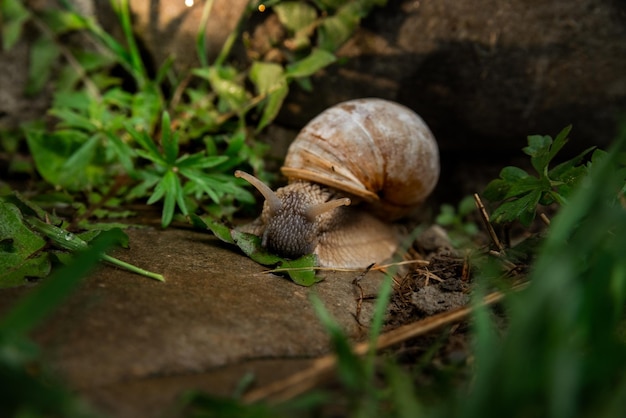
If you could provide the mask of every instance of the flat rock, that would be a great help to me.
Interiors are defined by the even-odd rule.
[[[132,249],[112,251],[112,255],[146,269],[164,274],[167,282],[162,283],[109,266],[100,266],[33,336],[43,346],[49,363],[71,387],[76,389],[104,411],[114,416],[158,416],[184,390],[197,388],[219,394],[229,394],[246,372],[256,373],[258,385],[277,379],[303,367],[309,359],[329,352],[328,338],[313,309],[309,297],[311,293],[316,293],[333,316],[352,338],[359,339],[366,331],[356,321],[358,290],[352,282],[359,273],[328,273],[325,280],[310,288],[301,287],[282,277],[266,273],[264,268],[207,233],[177,229],[160,230],[148,229],[128,229]],[[24,287],[0,291],[0,306],[3,311],[30,288]],[[366,294],[373,294],[381,278],[380,273],[368,273],[360,282]],[[372,308],[371,302],[364,302],[360,318],[366,324]]]

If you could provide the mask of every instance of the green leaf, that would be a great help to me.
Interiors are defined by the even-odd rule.
[[[483,192],[483,196],[490,201],[495,202],[503,200],[507,193],[510,187],[509,183],[502,179],[494,179],[486,186]]]
[[[326,18],[318,28],[318,36],[317,45],[323,50],[331,52],[335,51],[348,40],[360,22],[360,17],[349,4],[345,4],[335,15]]]
[[[193,214],[190,215],[193,225],[202,229],[208,229],[219,239],[224,242],[231,244],[235,244],[235,240],[233,238],[231,234],[231,229],[225,225],[211,219],[204,219],[204,220]]]
[[[535,177],[530,176],[518,180],[518,181],[509,184],[509,189],[503,199],[508,199],[513,197],[517,197],[536,190],[540,192],[544,191],[549,190],[550,186],[549,181],[545,178],[540,179]]]
[[[211,67],[207,68],[197,69],[192,70],[194,74],[207,79],[210,83],[212,88],[221,100],[225,102],[230,110],[238,113],[244,110],[249,99],[249,95],[246,89],[239,83],[235,80],[238,74],[234,68],[228,67]]]
[[[337,357],[337,364],[339,377],[348,390],[358,391],[367,383],[364,365],[353,351],[349,340],[345,334],[342,328],[332,317],[323,305],[322,301],[314,294],[310,294],[311,301],[317,316],[326,330],[330,337],[332,346]]]
[[[555,156],[563,147],[567,143],[569,134],[572,128],[572,125],[569,125],[562,129],[552,143],[548,156],[548,161],[551,161]]]
[[[258,94],[265,95],[276,89],[280,88],[287,83],[284,72],[283,67],[278,64],[266,62],[255,61],[252,65],[249,72],[249,77],[256,87]]]
[[[44,277],[48,275],[51,267],[49,259],[46,253],[37,254],[45,245],[45,241],[38,235],[25,226],[19,209],[13,204],[0,201],[0,288],[16,286],[25,284],[27,278]]]
[[[79,110],[83,112],[89,108],[90,104],[93,100],[86,91],[64,91],[55,93],[53,100],[53,108],[55,112],[57,112],[64,108]],[[87,130],[91,129],[92,125],[90,124],[85,126]],[[63,113],[60,113],[56,115],[62,119]],[[73,126],[71,119],[68,122],[69,126]],[[81,117],[85,117],[81,115]]]
[[[64,229],[43,221],[35,217],[27,216],[25,219],[26,223],[34,230],[50,239],[53,244],[60,248],[72,251],[78,251],[86,249],[88,246],[86,242],[78,236]]]
[[[279,263],[279,268],[284,269],[294,269],[287,272],[292,281],[297,284],[303,286],[310,286],[324,279],[316,275],[316,271],[312,268],[318,264],[317,257],[313,254],[309,254],[294,260],[284,260]]]
[[[58,58],[60,51],[56,43],[51,39],[45,36],[42,36],[33,42],[30,48],[30,62],[28,74],[28,81],[25,89],[25,93],[30,96],[38,94],[49,79],[51,71],[54,67],[53,64]]]
[[[181,174],[193,182],[194,188],[201,190],[209,196],[215,203],[219,203],[220,199],[220,195],[217,193],[218,187],[217,189],[214,181],[207,175],[198,170],[185,168],[180,170]]]
[[[49,9],[40,15],[41,18],[55,34],[60,35],[69,32],[87,28],[88,26],[86,20],[78,14],[64,10],[54,9]]]
[[[176,165],[181,171],[187,168],[204,169],[211,168],[228,161],[229,157],[224,155],[216,156],[207,156],[203,153],[197,153],[192,155],[185,155],[180,158],[176,161]]]
[[[163,179],[161,178],[157,178],[156,181],[156,185],[154,191],[147,201],[147,204],[150,205],[158,201],[164,197],[165,191],[163,184]],[[150,183],[155,180],[151,179]]]
[[[60,107],[51,109],[49,113],[52,115],[57,117],[61,120],[59,124],[62,127],[70,129],[76,129],[83,130],[88,133],[96,131],[98,127],[89,118],[77,111],[70,108]]]
[[[276,118],[285,98],[289,92],[289,88],[287,84],[287,78],[282,66],[272,63],[255,61],[250,70],[249,77],[256,87],[259,94],[267,95],[267,99],[263,103],[263,113],[257,127],[257,132],[261,130],[271,123]]]
[[[552,143],[552,139],[550,136],[532,135],[528,137],[528,146],[523,148],[524,152],[531,157],[531,163],[536,172],[542,176],[547,175],[547,169],[550,159],[550,147]]]
[[[134,169],[133,158],[135,154],[134,150],[125,142],[112,132],[106,130],[105,134],[108,140],[107,145],[111,145],[111,148],[115,151],[118,160],[124,169],[128,173],[132,173]]]
[[[273,91],[269,94],[265,103],[264,109],[256,129],[257,132],[259,132],[271,123],[277,116],[289,91],[286,84],[278,89]]]
[[[175,205],[181,192],[181,188],[179,180],[176,174],[169,169],[165,174],[157,187],[157,190],[161,185],[164,197],[164,202],[162,212],[162,225],[165,229],[171,222],[175,211]],[[154,203],[153,195],[148,203]]]
[[[162,115],[161,128],[161,142],[163,147],[165,159],[169,165],[173,165],[176,161],[178,155],[179,149],[178,142],[178,138],[176,134],[172,135],[171,130],[171,125],[169,113],[165,110]]]
[[[567,161],[561,163],[556,166],[549,171],[548,175],[551,180],[563,181],[571,183],[571,177],[577,177],[582,173],[577,169],[586,167],[577,167],[582,161],[586,155],[587,155],[597,147],[593,146],[588,148],[573,158]],[[584,171],[586,174],[586,169]]]
[[[131,136],[148,154],[139,153],[140,150],[137,150],[138,155],[140,155],[157,163],[167,166],[167,163],[159,151],[156,145],[153,141],[148,135],[145,131],[138,132],[129,125],[127,123],[126,128],[128,132]]]
[[[387,376],[389,384],[389,393],[391,397],[391,402],[396,413],[394,416],[406,418],[424,416],[425,414],[416,394],[414,379],[411,375],[397,364],[388,360],[385,364],[385,375]]]
[[[295,32],[308,27],[316,21],[317,17],[317,12],[315,8],[309,4],[303,2],[291,1],[286,1],[273,6],[273,10],[277,15],[280,22],[290,31]]]
[[[24,23],[30,18],[30,12],[22,4],[22,0],[2,0],[0,3],[0,14],[2,17],[2,25],[0,25],[2,31],[3,49],[6,51],[10,50],[17,42],[21,35]]]
[[[294,78],[308,77],[325,67],[336,61],[335,55],[323,49],[314,49],[308,56],[301,60],[287,66],[285,74],[289,79]]]
[[[533,190],[533,191],[516,199],[502,203],[491,215],[491,220],[496,223],[504,223],[519,220],[524,226],[528,227],[534,219],[537,205],[542,194],[541,190]]]
[[[28,145],[38,171],[46,181],[53,185],[62,187],[71,190],[83,190],[88,187],[101,183],[106,179],[104,167],[91,164],[78,167],[66,167],[67,162],[86,140],[84,133],[75,131],[58,132],[52,136],[36,130],[27,130],[26,135]],[[86,148],[85,152],[90,151]]]
[[[457,218],[454,206],[447,204],[442,204],[440,208],[440,214],[436,217],[435,222],[440,225],[445,226],[449,226],[454,224]]]
[[[520,168],[512,166],[507,166],[502,169],[500,173],[500,177],[508,182],[516,181],[522,179],[529,177],[529,174],[524,170]]]
[[[275,265],[283,260],[282,258],[268,252],[261,244],[261,239],[255,235],[235,230],[231,230],[231,235],[237,246],[249,257],[256,262],[263,265]]]
[[[349,0],[317,0],[316,3],[319,4],[319,7],[326,11],[331,10],[335,10],[346,4]]]
[[[96,150],[100,142],[98,135],[93,135],[74,152],[65,162],[61,168],[62,174],[60,177],[62,183],[68,183],[72,177],[84,175],[86,168],[92,161],[96,152]]]
[[[458,212],[459,216],[466,216],[471,213],[473,213],[476,209],[476,202],[473,195],[469,195],[465,197],[464,197],[458,205]]]
[[[144,131],[154,132],[155,126],[161,115],[161,111],[163,108],[163,99],[158,90],[157,87],[150,83],[145,86],[142,90],[132,95],[131,110],[132,115],[131,120],[132,124],[130,126],[142,127]]]

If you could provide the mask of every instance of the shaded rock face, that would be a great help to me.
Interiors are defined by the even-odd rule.
[[[177,229],[159,230],[144,228],[127,230],[132,245],[130,249],[113,251],[113,256],[163,274],[167,281],[162,283],[105,265],[100,266],[83,283],[33,334],[34,340],[44,348],[47,363],[72,388],[77,390],[98,408],[115,417],[158,417],[186,389],[198,388],[222,395],[231,394],[245,373],[254,372],[256,384],[263,385],[308,366],[306,360],[330,352],[329,337],[313,308],[310,297],[314,292],[345,333],[356,340],[365,337],[373,309],[373,300],[359,301],[360,294],[374,295],[383,276],[379,272],[323,273],[325,280],[310,288],[301,287],[284,278],[265,273],[266,268],[255,263],[230,246],[224,244],[208,233]],[[32,288],[23,286],[0,291],[0,317]],[[361,277],[358,286],[351,283],[355,277]]]
[[[344,66],[337,65],[315,79],[314,96],[294,91],[280,120],[303,123],[323,109],[337,102],[354,97],[377,96],[399,101],[417,111],[432,128],[444,152],[463,153],[490,150],[502,153],[519,152],[529,134],[555,134],[568,124],[573,124],[572,141],[576,149],[609,143],[615,136],[617,119],[626,109],[626,9],[623,3],[615,1],[548,1],[446,0],[390,2],[387,8],[378,9],[365,21],[361,30],[340,50],[340,55],[350,58]]]
[[[180,69],[193,67],[199,65],[196,47],[196,37],[200,27],[204,5],[204,1],[190,1],[191,7],[187,6],[183,0],[173,1],[133,0],[130,4],[134,19],[135,29],[157,66],[169,57],[174,57],[176,66]],[[214,0],[206,27],[205,40],[209,56],[214,57],[218,54],[227,38],[234,29],[247,4],[247,0]]]

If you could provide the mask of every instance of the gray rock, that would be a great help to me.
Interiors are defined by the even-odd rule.
[[[164,274],[167,282],[162,283],[109,266],[102,266],[85,280],[80,289],[37,330],[33,337],[43,347],[48,363],[66,382],[105,411],[115,416],[156,416],[184,390],[195,388],[225,395],[230,393],[246,372],[255,372],[258,384],[267,383],[304,367],[306,359],[329,353],[329,339],[312,308],[309,298],[310,293],[317,293],[331,314],[354,340],[368,332],[354,319],[359,291],[351,282],[359,273],[324,273],[327,279],[311,288],[301,287],[282,277],[264,273],[264,268],[207,233],[179,230],[130,229],[131,250],[116,250],[112,255],[141,267]],[[24,287],[0,291],[0,310],[4,311],[29,289]],[[366,295],[374,294],[381,276],[371,271],[360,282]],[[360,321],[366,325],[373,305],[370,300],[363,303]]]

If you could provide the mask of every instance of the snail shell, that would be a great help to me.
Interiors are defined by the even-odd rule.
[[[363,199],[383,218],[395,220],[408,215],[414,211],[433,190],[438,180],[440,171],[438,148],[434,136],[424,122],[415,112],[400,104],[382,99],[367,98],[353,100],[341,103],[324,111],[305,126],[290,146],[281,172],[288,178],[305,180],[325,185]]]
[[[281,172],[290,180],[288,185],[274,192],[255,178],[245,173],[237,172],[236,176],[243,177],[255,186],[266,198],[262,214],[258,219],[239,229],[261,236],[263,245],[273,252],[291,259],[309,253],[316,253],[320,265],[331,267],[363,267],[390,258],[398,246],[401,236],[390,222],[413,213],[434,188],[439,176],[439,159],[438,148],[433,135],[420,117],[407,107],[386,100],[370,98],[343,102],[324,111],[305,126],[290,146]]]

